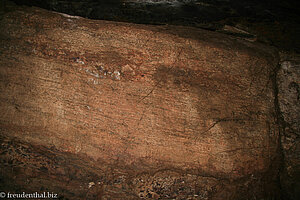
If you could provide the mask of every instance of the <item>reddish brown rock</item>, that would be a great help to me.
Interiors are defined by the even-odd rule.
[[[137,199],[142,197],[147,199],[227,199],[264,198],[272,198],[277,196],[278,143],[279,132],[276,123],[277,119],[274,106],[273,77],[277,62],[275,51],[264,46],[236,39],[220,34],[186,27],[137,25],[104,21],[95,21],[33,8],[21,7],[2,15],[0,25],[0,60],[1,108],[0,125],[2,146],[1,161],[5,167],[1,169],[1,178],[5,182],[0,186],[6,191],[52,191],[71,199]],[[27,180],[32,184],[25,184],[23,180]]]

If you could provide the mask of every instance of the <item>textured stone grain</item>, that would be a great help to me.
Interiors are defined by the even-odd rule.
[[[0,92],[1,103],[0,128],[4,143],[13,137],[17,144],[37,145],[41,147],[40,159],[45,159],[48,149],[55,149],[56,155],[70,160],[71,169],[65,177],[75,176],[74,181],[67,182],[86,188],[75,192],[70,185],[57,187],[54,182],[48,187],[64,194],[68,198],[130,199],[142,198],[239,199],[243,194],[237,191],[246,191],[245,195],[255,192],[255,198],[276,195],[267,193],[265,186],[271,187],[275,177],[272,168],[276,163],[278,144],[278,131],[275,114],[273,88],[271,78],[277,64],[274,51],[264,46],[239,40],[220,34],[192,28],[168,26],[150,26],[102,21],[94,21],[33,8],[22,7],[5,14],[1,17],[0,28]],[[54,166],[58,164],[54,160],[52,165],[43,167],[55,168],[53,175],[38,170],[32,174],[44,173],[45,179],[54,179],[58,182],[63,181],[56,178],[59,173],[65,173],[66,167],[59,169]],[[83,178],[84,174],[79,175],[81,166],[85,166],[84,171],[91,178]],[[15,173],[30,179],[31,172]],[[12,187],[20,187],[21,183],[11,181]],[[10,164],[3,170],[8,177]],[[88,160],[84,164],[75,159],[81,158]],[[16,156],[8,155],[8,159],[16,159]],[[39,180],[36,176],[32,175],[31,180]],[[32,164],[26,163],[27,169]],[[107,181],[101,182],[101,177]],[[71,154],[74,159],[68,158]]]

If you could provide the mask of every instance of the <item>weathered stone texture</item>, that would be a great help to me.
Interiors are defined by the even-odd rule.
[[[241,199],[250,194],[257,198],[276,196],[275,189],[278,143],[278,131],[275,112],[272,76],[277,65],[274,51],[267,47],[239,40],[220,34],[192,28],[168,26],[150,26],[91,20],[45,11],[40,9],[23,7],[1,16],[0,29],[0,94],[1,102],[0,128],[2,137],[2,145],[10,145],[10,140],[15,141],[10,149],[18,149],[18,145],[25,146],[25,156],[35,151],[41,152],[36,157],[22,158],[23,154],[16,150],[13,155],[7,148],[2,149],[2,162],[7,163],[0,176],[12,187],[37,189],[11,180],[9,169],[14,167],[7,161],[21,162],[17,168],[27,172],[18,171],[15,175],[33,181],[40,181],[46,188],[56,191],[69,198],[135,199],[141,197],[149,198],[208,199]],[[42,159],[46,164],[31,163],[36,159]],[[68,164],[58,164],[59,156]],[[50,152],[57,156],[55,159],[47,156]],[[82,189],[75,190],[76,185]],[[36,165],[45,168],[31,167]]]
[[[300,59],[298,55],[293,55],[281,54],[281,65],[280,69],[278,73],[278,101],[282,119],[283,133],[281,139],[283,153],[284,159],[284,163],[283,172],[281,178],[285,190],[290,199],[299,199],[300,197],[299,186],[300,188],[300,143],[299,139],[300,129],[300,86],[299,88],[300,80]]]

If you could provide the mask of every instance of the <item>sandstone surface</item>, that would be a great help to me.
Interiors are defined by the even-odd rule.
[[[278,171],[280,164],[279,143],[280,139],[274,91],[275,77],[279,60],[275,50],[257,43],[252,43],[218,33],[188,27],[139,25],[124,23],[94,20],[27,7],[15,7],[1,15],[0,28],[0,88],[1,174],[1,189],[7,191],[50,191],[58,193],[62,198],[76,199],[245,199],[276,198],[279,194]]]

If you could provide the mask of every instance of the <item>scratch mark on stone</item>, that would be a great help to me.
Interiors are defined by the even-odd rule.
[[[236,121],[245,121],[245,119],[231,118],[224,118],[222,119],[217,119],[209,128],[204,131],[203,131],[196,136],[195,139],[196,140],[202,135],[208,132],[213,128],[219,123],[221,122]]]

